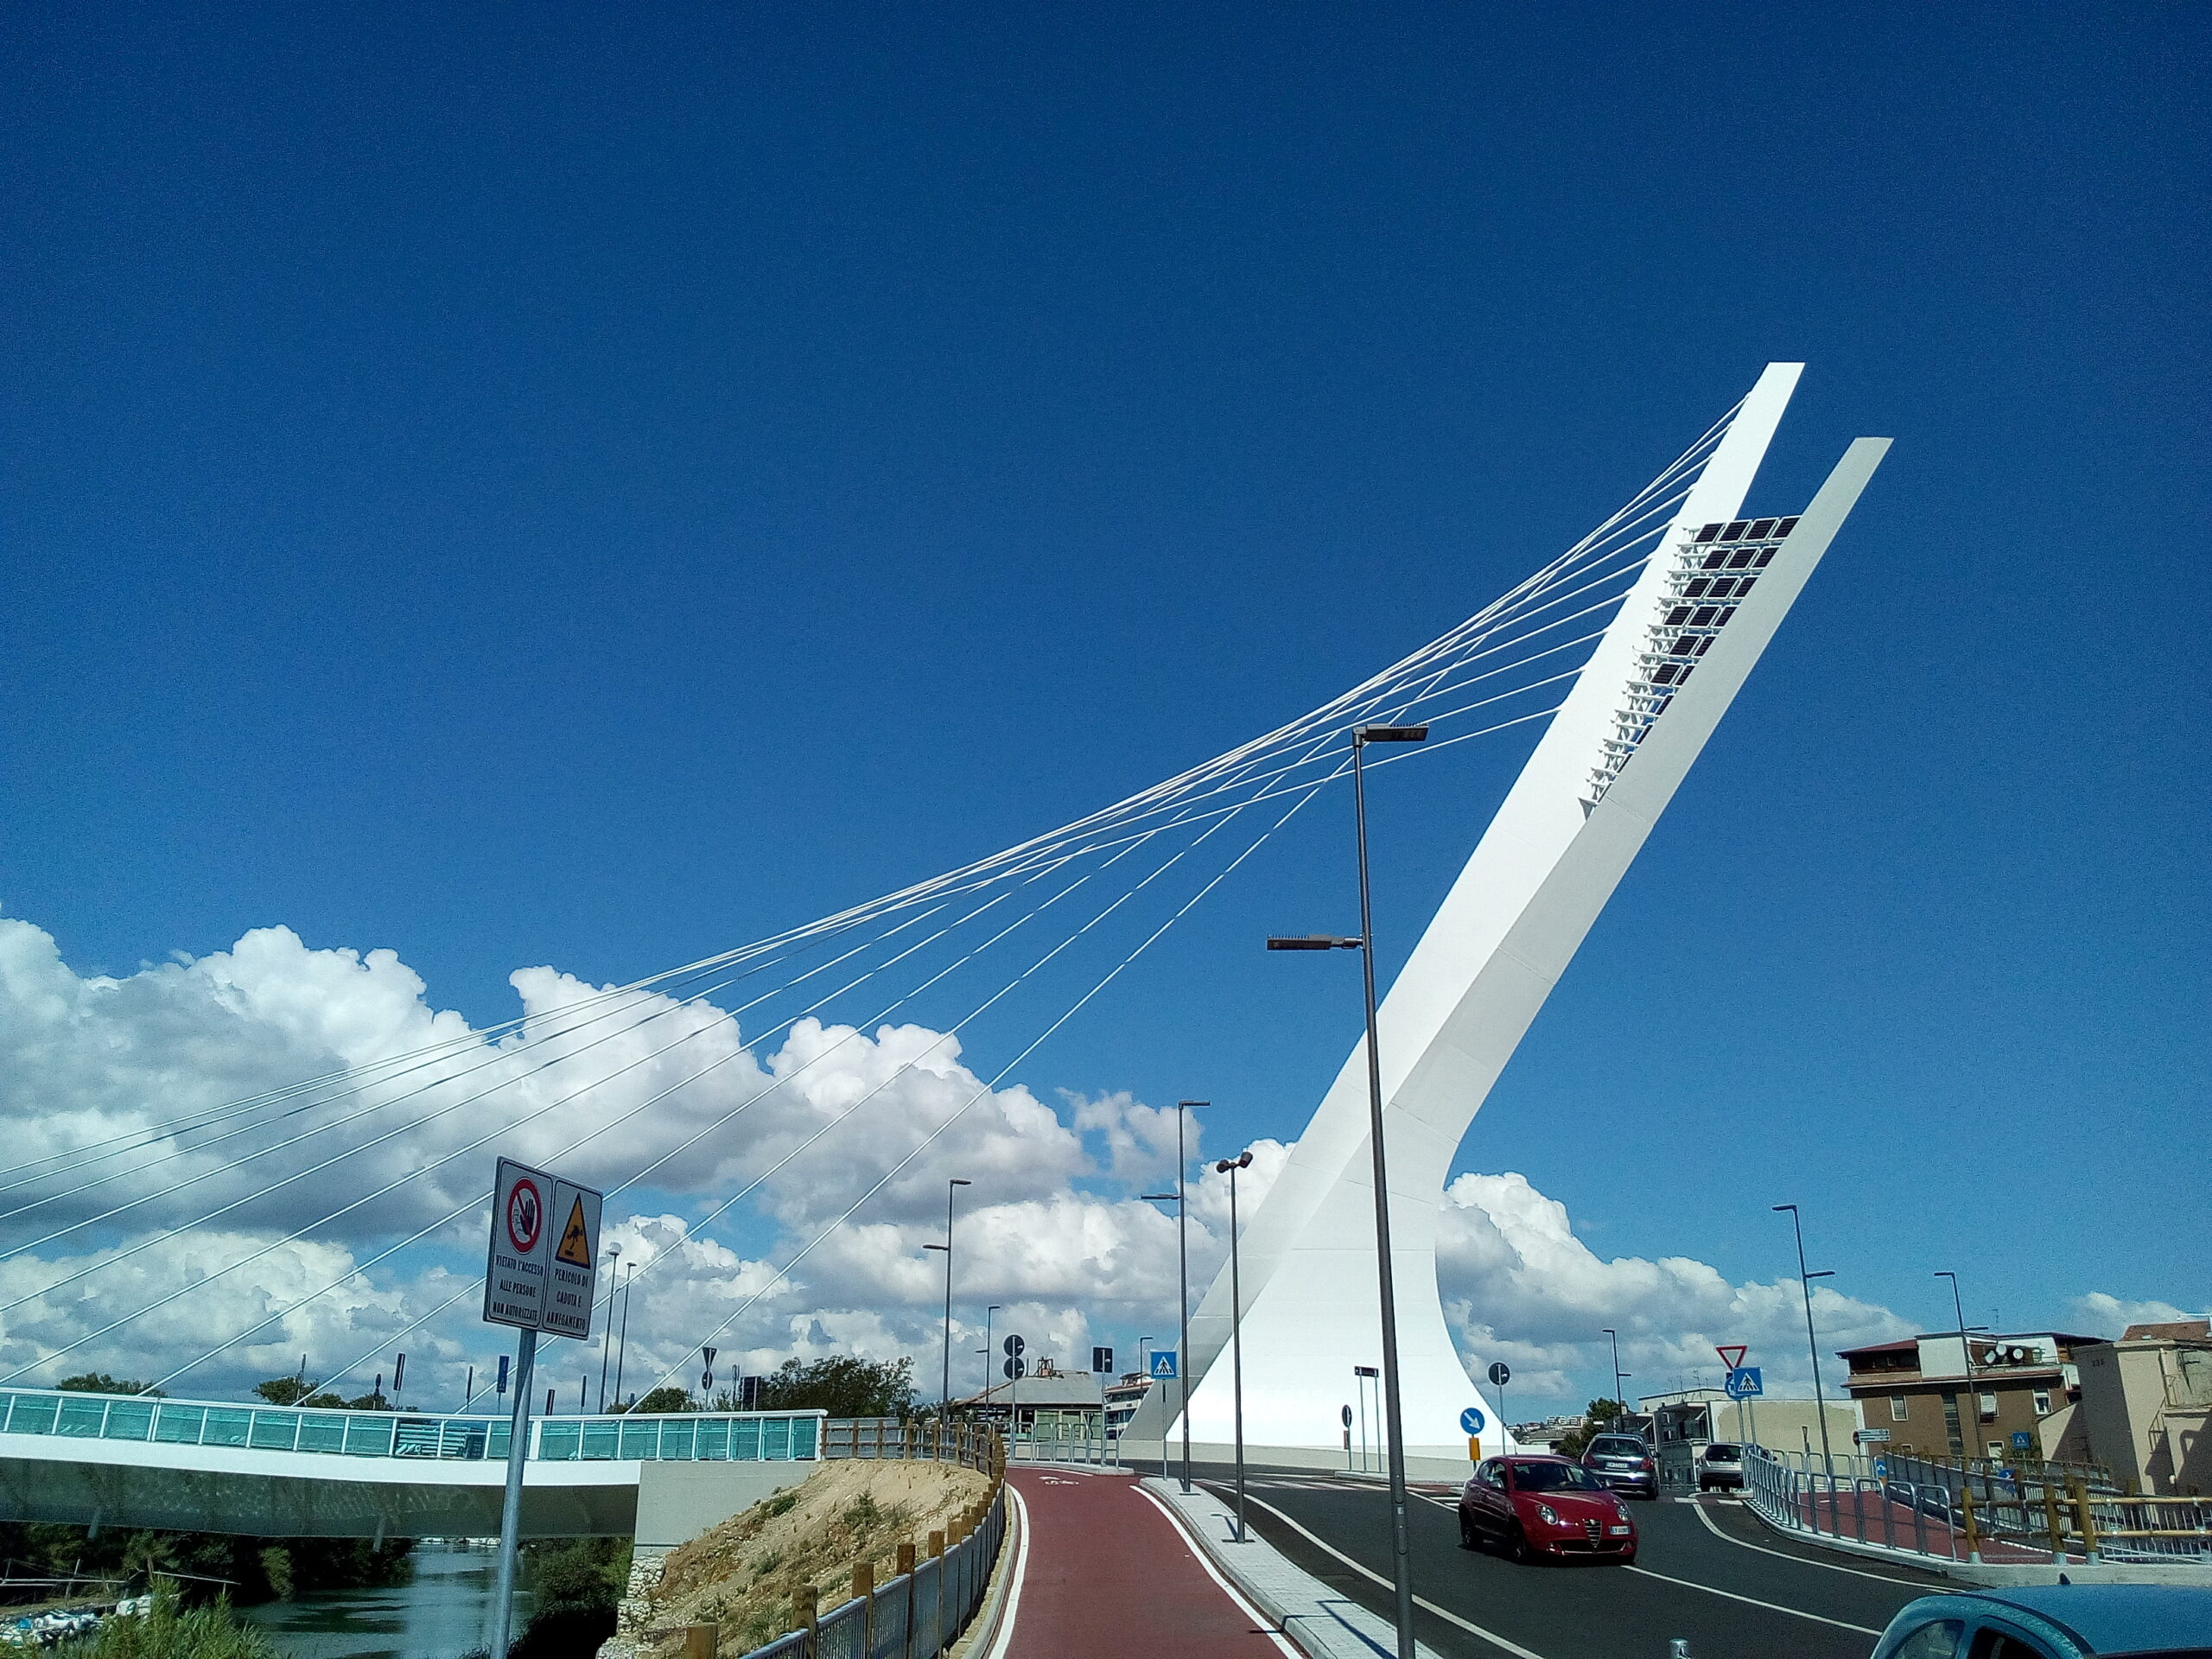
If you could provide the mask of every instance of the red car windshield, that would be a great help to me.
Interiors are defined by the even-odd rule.
[[[1532,1493],[1560,1491],[1599,1491],[1594,1478],[1578,1463],[1512,1463],[1511,1466],[1513,1487],[1517,1491]]]

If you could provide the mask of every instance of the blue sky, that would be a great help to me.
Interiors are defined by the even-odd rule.
[[[2208,1210],[2206,790],[2200,765],[2206,542],[2205,14],[2195,8],[1382,8],[455,11],[17,8],[3,27],[10,136],[0,302],[17,324],[0,408],[8,577],[0,899],[85,975],[225,949],[250,927],[288,925],[311,946],[394,949],[444,1008],[506,1019],[518,967],[626,981],[901,885],[1081,814],[1298,713],[1435,635],[1559,550],[1669,460],[1777,357],[1810,365],[1752,506],[1798,505],[1851,436],[1894,436],[1896,451],[1477,1122],[1462,1166],[1528,1175],[1600,1255],[1691,1256],[1743,1281],[1791,1269],[1777,1200],[1802,1201],[1815,1254],[1849,1294],[1933,1325],[1958,1266],[1980,1320],[2050,1325],[2089,1291],[2202,1307]],[[1345,802],[1326,802],[1021,1072],[1034,1090],[1215,1099],[1209,1145],[1294,1135],[1354,1032],[1350,967],[1261,955],[1267,930],[1352,927]],[[1389,773],[1375,795],[1382,961],[1404,952],[1510,779],[1526,738]],[[2089,1223],[2123,1206],[2153,1219],[2135,1239]]]

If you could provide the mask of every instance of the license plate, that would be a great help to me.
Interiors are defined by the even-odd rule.
[[[1630,1528],[1627,1525],[1616,1525],[1609,1528],[1608,1531],[1611,1535],[1618,1536],[1624,1536],[1630,1535]]]

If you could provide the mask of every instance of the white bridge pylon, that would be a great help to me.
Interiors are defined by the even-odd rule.
[[[1878,465],[1890,440],[1855,440],[1802,515],[1744,521],[1741,506],[1803,366],[1770,364],[1744,403],[1378,1010],[1405,1435],[1409,1455],[1466,1458],[1459,1413],[1478,1402],[1490,1421],[1485,1446],[1499,1445],[1496,1411],[1471,1379],[1444,1319],[1434,1255],[1445,1184],[1456,1152],[1496,1079]],[[1346,1058],[1274,1186],[1243,1228],[1244,1426],[1249,1447],[1338,1452],[1340,1409],[1355,1397],[1353,1367],[1380,1363],[1380,1336],[1364,1040]],[[1194,1440],[1224,1444],[1233,1433],[1229,1368],[1214,1366],[1230,1340],[1230,1285],[1225,1268],[1193,1313],[1185,1368]],[[1148,1397],[1127,1433],[1145,1442],[1178,1434],[1178,1390],[1170,1384]]]

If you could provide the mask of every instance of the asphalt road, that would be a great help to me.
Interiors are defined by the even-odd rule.
[[[1415,1595],[1432,1605],[1416,1612],[1420,1638],[1441,1654],[1488,1659],[1506,1652],[1528,1659],[1665,1659],[1670,1638],[1687,1638],[1694,1659],[1865,1659],[1888,1618],[1910,1599],[1949,1587],[1937,1577],[1808,1550],[1779,1541],[1736,1503],[1630,1502],[1640,1530],[1637,1563],[1516,1566],[1498,1554],[1461,1548],[1452,1495],[1414,1495],[1409,1522]],[[1388,1497],[1377,1484],[1320,1476],[1254,1473],[1248,1481],[1249,1525],[1298,1565],[1386,1618],[1392,1617]],[[1225,1470],[1199,1471],[1211,1490],[1230,1496]]]

